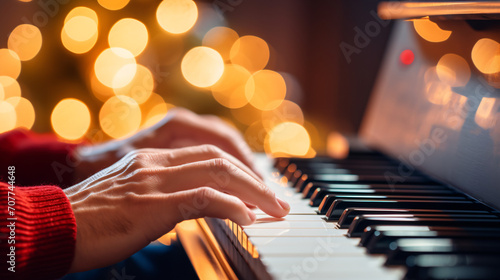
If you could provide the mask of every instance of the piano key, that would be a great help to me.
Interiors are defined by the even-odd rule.
[[[452,231],[463,232],[469,232],[473,233],[480,232],[488,232],[494,234],[500,234],[500,228],[483,228],[475,227],[477,228],[465,227],[454,227],[432,226],[399,225],[397,226],[377,225],[375,226],[370,226],[366,228],[360,240],[360,246],[366,246],[370,243],[372,238],[376,236],[378,232],[385,232],[389,231],[400,232],[438,232],[443,231],[448,232]]]
[[[390,245],[391,252],[389,254],[385,265],[398,265],[405,264],[408,257],[417,256],[423,254],[466,254],[489,255],[496,255],[500,250],[500,241],[482,240],[474,241],[466,240],[440,239],[436,238],[436,239],[403,238],[398,240]]]
[[[245,229],[244,231],[248,236],[257,237],[276,237],[280,236],[287,237],[345,237],[347,230],[341,229],[343,230],[337,229],[305,229],[299,228],[301,229]]]
[[[348,227],[356,216],[372,214],[386,214],[390,215],[399,214],[450,214],[475,215],[490,215],[494,217],[498,216],[491,214],[487,211],[477,210],[445,210],[423,209],[384,209],[362,208],[346,208],[337,222],[342,229]]]
[[[467,218],[430,218],[424,217],[420,218],[417,214],[413,217],[402,217],[380,216],[371,217],[367,216],[359,216],[354,219],[349,228],[347,236],[352,237],[360,237],[366,227],[374,225],[418,225],[431,226],[470,227],[500,227],[500,219],[496,219],[474,218],[475,219]]]
[[[291,221],[290,220],[286,221],[262,222],[257,222],[253,224],[248,226],[244,226],[245,229],[261,229],[278,228],[276,229],[284,228],[288,228],[292,229],[297,228],[314,229],[318,228],[321,229],[326,228],[330,228],[334,229],[336,226],[332,223],[326,223],[320,220],[312,221]]]
[[[329,220],[338,220],[346,208],[375,208],[398,209],[404,208],[411,209],[426,209],[449,210],[458,210],[462,209],[475,210],[489,210],[487,206],[475,202],[469,201],[437,200],[365,200],[343,199],[338,199],[333,202],[326,215]]]
[[[343,184],[351,184],[355,183],[362,184],[386,184],[390,183],[385,175],[365,175],[343,174],[321,174],[311,175],[303,174],[299,179],[294,186],[296,190],[301,192],[309,182],[318,183]],[[419,176],[410,176],[402,178],[400,182],[393,182],[395,185],[400,184],[438,184],[433,181],[425,177]]]
[[[442,199],[439,198],[442,196],[420,196],[414,195],[416,196],[409,196],[406,198],[397,199],[396,196],[390,199],[397,200],[465,200],[468,199],[464,196],[455,196],[455,198],[450,197]],[[319,206],[317,212],[320,214],[326,214],[335,200],[342,199],[337,195],[329,195],[329,194],[324,197]],[[369,199],[368,195],[365,199]]]
[[[270,257],[262,256],[261,259],[274,279],[332,279],[332,271],[334,271],[335,278],[341,279],[360,280],[372,279],[399,280],[403,277],[406,271],[402,268],[390,268],[382,266],[386,258],[380,257],[366,256],[321,256],[317,258],[311,257],[281,256],[272,256]],[[363,264],[364,270],[357,269],[359,264]]]
[[[481,215],[475,214],[469,215],[471,214],[432,214],[424,213],[426,214],[412,213],[405,214],[365,214],[356,216],[350,223],[346,223],[345,220],[342,220],[342,215],[337,223],[338,227],[343,229],[346,228],[350,228],[351,225],[356,222],[359,224],[364,222],[359,220],[369,218],[375,219],[380,218],[434,218],[457,219],[461,218],[474,219],[491,219],[500,221],[500,220],[496,215],[488,214]]]
[[[310,197],[309,205],[314,207],[318,207],[321,203],[323,199],[326,195],[349,194],[362,194],[385,195],[403,195],[418,196],[427,195],[429,196],[438,195],[455,196],[464,197],[463,195],[458,193],[451,190],[430,190],[408,189],[348,189],[338,189],[316,188]]]
[[[442,238],[463,239],[470,239],[493,240],[500,240],[499,232],[483,232],[475,231],[477,232],[457,231],[379,231],[371,238],[369,243],[364,246],[370,254],[374,254],[387,253],[389,249],[390,244],[402,238]]]
[[[409,269],[409,270],[405,277],[405,280],[419,279],[436,280],[447,280],[451,279],[456,280],[497,280],[500,273],[500,267],[484,266],[456,265],[453,266],[435,267],[417,268]]]
[[[430,254],[421,254],[423,255],[418,255],[412,258],[407,259],[406,265],[411,268],[412,267],[427,267],[450,266],[458,265],[479,266],[492,266],[496,267],[500,262],[500,255],[495,256],[483,255],[452,254],[444,254],[440,255]]]
[[[361,247],[356,246],[355,242],[344,237],[333,237],[334,240],[329,240],[318,238],[309,239],[296,237],[261,237],[251,236],[250,240],[258,250],[260,255],[265,256],[313,256],[317,254],[318,250],[322,250],[330,256],[361,256],[365,255],[365,249]],[[329,251],[323,248],[327,242]]]

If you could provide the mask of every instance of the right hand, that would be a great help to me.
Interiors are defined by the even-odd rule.
[[[111,265],[130,256],[175,227],[180,221],[208,216],[220,218],[227,218],[241,225],[249,225],[255,221],[256,216],[246,205],[255,205],[272,216],[281,217],[289,213],[289,205],[278,198],[251,169],[231,155],[214,146],[204,145],[177,149],[145,149],[131,152],[114,164],[65,191],[70,201],[77,224],[77,236],[75,257],[70,272],[77,272]]]

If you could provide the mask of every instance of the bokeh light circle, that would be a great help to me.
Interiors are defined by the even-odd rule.
[[[213,85],[222,77],[224,70],[224,63],[220,54],[212,48],[204,47],[195,47],[186,53],[182,60],[181,67],[182,74],[187,81],[193,85],[199,87],[208,87]]]
[[[166,31],[175,34],[185,33],[193,27],[198,17],[198,10],[195,2],[190,0],[163,0],[159,5],[157,9],[156,14],[157,20],[160,26]]]
[[[86,104],[77,99],[68,98],[60,101],[52,111],[51,118],[52,127],[56,134],[65,139],[70,140],[76,140],[82,138],[88,130],[90,126],[91,120],[90,112]]]

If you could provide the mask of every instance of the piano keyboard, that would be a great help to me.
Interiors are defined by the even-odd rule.
[[[274,164],[263,155],[258,155],[257,163],[263,174],[270,174],[265,183],[281,198],[287,200],[291,207],[290,214],[282,219],[273,218],[259,210],[255,210],[258,220],[254,225],[242,227],[228,220],[205,219],[211,230],[240,279],[432,279],[500,279],[500,221],[495,210],[456,190],[438,183],[418,172],[400,178],[401,165],[378,154],[368,153],[353,153],[345,160],[335,160],[327,158],[303,159],[277,159]]]

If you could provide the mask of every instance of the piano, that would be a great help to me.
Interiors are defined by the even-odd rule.
[[[396,20],[361,129],[346,158],[338,159],[320,156],[311,159],[297,158],[269,158],[265,155],[257,155],[257,165],[266,176],[266,183],[292,206],[290,214],[282,219],[270,217],[256,209],[258,220],[254,225],[242,227],[228,220],[205,218],[182,223],[175,229],[200,279],[500,279],[500,116],[500,26],[498,20],[499,4],[494,2],[446,3],[435,5],[427,3],[390,2],[379,5],[379,15]]]

